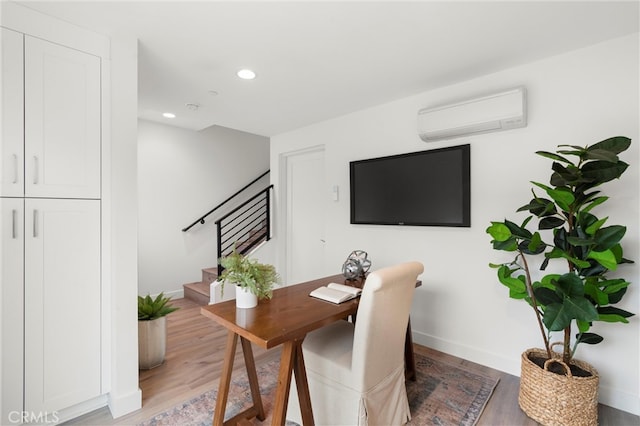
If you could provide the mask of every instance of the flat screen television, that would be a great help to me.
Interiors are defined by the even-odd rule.
[[[354,161],[350,162],[350,220],[352,224],[470,227],[470,144],[397,155]]]

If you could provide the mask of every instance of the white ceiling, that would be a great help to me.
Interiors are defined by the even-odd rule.
[[[252,2],[240,1],[139,1],[81,2],[27,1],[23,5],[104,34],[129,34],[139,38],[139,117],[195,130],[217,125],[266,136],[270,136],[361,109],[639,31],[639,1],[614,2],[574,1],[565,2],[513,1],[490,2],[428,1],[399,2],[325,1]],[[236,70],[250,67],[259,75],[254,81],[244,81],[236,78]],[[178,116],[170,121],[160,115],[167,110]],[[186,108],[189,103],[200,105],[196,112]]]

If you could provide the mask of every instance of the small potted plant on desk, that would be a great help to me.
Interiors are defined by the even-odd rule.
[[[239,253],[235,249],[232,253],[225,257],[218,259],[224,270],[218,279],[222,284],[222,290],[224,290],[224,283],[229,282],[236,285],[236,306],[239,308],[251,308],[256,307],[259,299],[270,299],[272,295],[273,287],[279,281],[279,277],[273,265],[259,263],[257,260],[248,257]]]
[[[173,306],[169,303],[172,298],[166,297],[162,292],[153,299],[149,294],[146,297],[138,296],[138,329],[139,351],[139,369],[150,369],[159,366],[164,362],[166,350],[166,315],[179,309]]]
[[[599,186],[622,176],[628,165],[617,156],[629,147],[631,140],[625,137],[613,137],[590,146],[583,147],[562,145],[556,153],[541,151],[536,153],[553,161],[550,185],[532,182],[544,195],[533,194],[533,199],[517,211],[530,213],[520,225],[508,220],[493,222],[487,231],[491,236],[494,249],[516,253],[513,261],[491,266],[497,269],[498,280],[509,289],[509,297],[526,301],[533,311],[544,345],[544,349],[529,349],[523,353],[519,400],[520,407],[531,418],[544,425],[556,424],[571,425],[597,425],[597,410],[598,372],[588,363],[576,360],[574,356],[579,344],[598,344],[604,338],[590,330],[596,321],[611,323],[627,323],[632,313],[613,306],[623,298],[629,284],[624,278],[607,276],[621,264],[633,262],[624,258],[621,241],[626,231],[624,226],[606,224],[608,217],[600,219],[594,215],[595,208],[609,199],[600,193]],[[532,259],[541,254],[540,270],[545,270],[551,260],[566,265],[563,272],[536,276]],[[560,354],[552,351],[551,334],[560,331]],[[526,228],[536,217],[537,229],[531,231]],[[569,156],[577,157],[577,161],[571,161]]]

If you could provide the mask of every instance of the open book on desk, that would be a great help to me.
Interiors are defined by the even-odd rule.
[[[342,284],[334,283],[330,283],[326,286],[320,287],[314,290],[310,294],[310,296],[337,304],[341,303],[359,296],[362,290],[358,288]]]

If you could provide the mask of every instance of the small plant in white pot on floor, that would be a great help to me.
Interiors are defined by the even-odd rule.
[[[273,265],[259,263],[258,261],[241,254],[234,250],[231,254],[218,260],[224,269],[219,278],[224,290],[224,284],[228,282],[236,285],[236,306],[239,308],[251,308],[256,307],[259,299],[270,299],[272,295],[273,286],[279,282],[279,277]]]
[[[179,309],[180,308],[170,305],[171,297],[165,297],[162,292],[154,298],[148,295],[146,297],[138,296],[138,329],[139,351],[139,369],[150,369],[159,366],[164,362],[166,351],[166,315]]]

